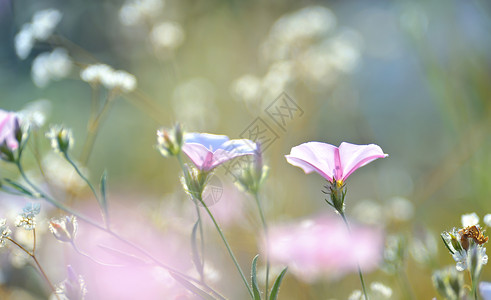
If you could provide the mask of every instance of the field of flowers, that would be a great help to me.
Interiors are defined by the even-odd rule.
[[[145,299],[353,299],[491,299],[491,271],[487,263],[488,228],[491,224],[491,5],[484,1],[349,1],[127,0],[118,1],[0,0],[0,299],[18,300]]]

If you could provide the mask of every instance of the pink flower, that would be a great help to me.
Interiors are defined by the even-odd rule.
[[[307,174],[315,171],[332,183],[334,180],[343,182],[357,169],[379,158],[383,158],[388,156],[388,154],[384,154],[382,150],[379,146],[374,144],[364,145],[357,145],[344,142],[338,147],[326,143],[316,142],[308,142],[292,148],[290,155],[285,156],[288,162],[293,165],[302,168]]]
[[[351,236],[342,221],[327,215],[319,217],[280,225],[274,225],[270,227],[269,251],[272,262],[279,265],[288,265],[289,271],[303,281],[312,281],[322,278],[335,279],[346,274],[357,272],[357,261],[364,272],[368,272],[375,269],[382,260],[384,245],[384,238],[382,230],[371,227],[353,226]]]
[[[15,113],[5,111],[0,109],[0,145],[6,145],[10,150],[14,150],[18,148],[18,142],[15,136],[16,131],[19,127],[19,120]]]
[[[252,141],[245,139],[230,140],[226,135],[217,135],[205,133],[189,133],[185,135],[184,140],[185,144],[183,145],[182,150],[191,160],[196,166],[199,169],[206,172],[210,171],[221,164],[226,162],[234,158],[245,155],[251,155],[255,154],[256,146]]]

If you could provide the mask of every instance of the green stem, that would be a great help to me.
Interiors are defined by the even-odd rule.
[[[104,207],[102,207],[102,203],[94,187],[89,180],[81,171],[72,159],[69,157],[68,152],[63,152],[63,154],[65,158],[72,166],[75,170],[79,177],[83,179],[89,187],[98,202],[104,222],[109,229],[109,224],[108,217],[105,212],[106,211]]]
[[[269,247],[269,240],[268,227],[265,219],[264,214],[259,198],[259,194],[257,193],[258,192],[254,193],[255,202],[256,202],[259,213],[261,220],[265,238],[266,254],[266,273],[265,292],[265,296],[266,300],[268,300],[269,296],[269,276],[270,268]]]
[[[220,227],[205,202],[200,198],[201,199],[198,199],[206,211],[213,222],[222,240],[226,247],[226,248],[238,271],[239,272],[244,284],[246,287],[252,299],[253,297],[254,299],[253,293],[249,285],[239,264],[229,245],[227,240],[224,235]]]
[[[357,264],[358,272],[359,276],[362,287],[363,293],[365,297],[366,300],[369,300],[365,285],[363,276],[359,262],[357,260]],[[344,212],[340,212],[338,211],[342,218],[347,228],[350,235],[351,237],[352,235],[351,229],[347,220],[345,216]]]
[[[201,241],[200,240],[201,254],[201,270],[198,270],[199,274],[200,272],[201,279],[204,283],[204,275],[205,255],[204,238],[202,221],[200,209],[198,203],[199,203],[197,199],[193,199],[193,203],[194,202],[197,215],[199,232]],[[178,161],[181,168],[184,173],[185,169],[180,152],[177,156]]]
[[[159,266],[169,271],[172,276],[172,272],[177,274],[184,278],[188,281],[196,283],[202,286],[207,290],[215,295],[219,299],[226,299],[208,285],[185,274],[161,262],[151,254],[147,251],[139,246],[115,233],[115,232],[100,225],[96,222],[66,206],[47,195],[33,183],[30,180],[26,175],[18,159],[15,163],[22,177],[31,188],[42,198],[51,204],[58,208],[75,216],[79,219],[94,227],[103,231],[109,234],[120,241],[130,246],[140,252],[154,263]]]

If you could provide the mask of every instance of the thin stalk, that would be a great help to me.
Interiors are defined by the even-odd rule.
[[[36,233],[34,227],[33,230],[33,248],[32,252],[34,255],[36,248]]]
[[[252,299],[253,297],[254,299],[253,293],[251,289],[237,260],[230,247],[230,246],[221,229],[205,202],[200,198],[201,199],[198,199],[206,211],[213,222],[222,240],[225,245],[228,252],[243,281],[243,282],[247,289]]]
[[[105,223],[107,228],[109,228],[109,222],[108,217],[105,212],[106,211],[102,205],[101,199],[99,197],[94,187],[89,180],[81,171],[71,158],[69,157],[68,152],[63,152],[63,154],[65,158],[72,166],[75,170],[79,177],[83,179],[84,180],[91,190],[97,201],[99,205],[104,222]]]
[[[66,206],[47,195],[29,180],[24,171],[18,159],[16,164],[22,177],[26,182],[32,188],[38,193],[40,197],[44,199],[51,204],[58,208],[75,216],[79,219],[94,227],[99,229],[109,234],[120,241],[130,246],[140,252],[154,263],[159,266],[169,271],[171,275],[175,273],[179,275],[188,281],[196,283],[202,286],[207,290],[215,295],[219,299],[225,299],[225,298],[205,283],[191,277],[161,262],[147,251],[139,246],[128,240],[122,237],[110,229],[104,228],[106,227],[100,225],[96,222]]]
[[[255,202],[256,202],[259,213],[261,220],[265,238],[266,248],[266,273],[265,292],[265,296],[266,300],[268,300],[269,296],[269,276],[270,268],[269,247],[269,240],[268,227],[265,219],[264,214],[259,198],[258,192],[254,193]]]
[[[369,300],[364,281],[363,275],[358,261],[357,260],[357,264],[358,272],[359,276],[362,287],[363,293],[365,297],[366,300]],[[350,235],[351,237],[352,235],[351,229],[347,220],[345,216],[344,212],[339,212],[347,228]]]
[[[99,129],[101,122],[103,118],[107,113],[111,105],[112,101],[112,96],[113,95],[109,94],[100,112],[94,119],[90,119],[87,130],[88,134],[85,141],[80,159],[81,163],[85,166],[87,164],[91,154]]]
[[[56,289],[49,279],[44,270],[37,259],[34,253],[34,250],[32,253],[30,252],[21,245],[14,240],[9,237],[6,238],[14,244],[31,257],[34,261],[40,272],[42,276],[49,286],[51,290],[58,300],[61,300],[59,296],[56,292]],[[35,237],[35,232],[34,235]]]
[[[200,209],[198,203],[199,203],[197,199],[193,199],[195,206],[198,221],[198,225],[200,236],[201,242],[200,240],[201,254],[201,270],[199,270],[200,275],[201,279],[204,283],[204,271],[205,259],[204,234]],[[177,156],[178,161],[181,168],[184,173],[185,169],[180,152]]]

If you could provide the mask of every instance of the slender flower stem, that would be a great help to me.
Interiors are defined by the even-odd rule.
[[[94,118],[89,120],[88,129],[87,128],[88,134],[85,141],[80,159],[83,165],[86,165],[90,157],[99,129],[102,120],[108,112],[112,102],[112,96],[113,95],[109,94],[99,114]]]
[[[66,206],[52,198],[46,194],[34,184],[30,180],[26,175],[18,159],[15,163],[22,177],[26,182],[35,192],[39,194],[39,197],[45,200],[56,207],[75,216],[79,219],[94,227],[103,231],[109,234],[120,241],[130,246],[135,249],[141,253],[156,264],[164,269],[168,270],[171,275],[174,273],[179,275],[189,282],[193,282],[200,285],[219,299],[225,299],[225,298],[205,283],[191,277],[161,262],[151,254],[147,251],[139,246],[128,240],[122,237],[110,229],[104,227],[100,225],[96,222]]]
[[[109,228],[109,219],[108,221],[109,216],[106,215],[106,211],[102,205],[101,199],[99,197],[94,187],[89,180],[81,171],[75,163],[70,157],[66,151],[63,154],[65,158],[72,166],[75,170],[78,175],[84,180],[91,190],[93,194],[98,202],[101,212],[103,218],[107,228]]]
[[[198,221],[198,225],[200,236],[201,242],[200,240],[201,254],[201,266],[199,271],[201,279],[204,283],[205,277],[204,279],[204,274],[205,256],[204,237],[203,228],[201,214],[200,209],[198,203],[199,200],[193,198],[193,202],[194,202]],[[177,156],[178,161],[181,168],[184,173],[185,169],[180,152]]]
[[[42,276],[49,286],[51,290],[58,300],[61,300],[59,296],[56,292],[56,289],[49,279],[44,270],[37,259],[36,255],[35,257],[34,249],[32,253],[30,252],[21,245],[14,240],[9,237],[6,238],[18,247],[32,258],[39,270]],[[34,231],[34,235],[35,237],[35,233]]]
[[[266,250],[266,271],[265,292],[265,296],[266,300],[268,300],[269,296],[269,276],[270,268],[269,247],[269,238],[268,227],[265,219],[263,210],[260,201],[259,196],[258,192],[254,193],[255,202],[256,202],[259,213],[261,220],[264,233]]]
[[[35,228],[33,228],[33,248],[32,252],[34,255],[36,248],[36,235]]]
[[[112,267],[124,267],[124,265],[109,264],[107,263],[102,262],[83,252],[79,249],[73,241],[70,243],[75,251],[79,254],[89,259],[95,263],[103,266]]]
[[[239,272],[244,284],[246,287],[252,299],[254,297],[251,289],[238,262],[230,247],[230,246],[221,229],[205,202],[200,198],[199,200],[202,205],[205,209],[209,216],[213,222],[221,238],[225,245],[227,250],[235,265],[238,271]]]
[[[359,262],[357,260],[357,264],[358,272],[359,276],[362,287],[363,292],[366,300],[369,300],[365,285],[363,276]],[[352,232],[349,224],[345,216],[344,212],[340,212],[338,211],[342,218],[345,224],[350,235],[351,236],[352,236]]]

